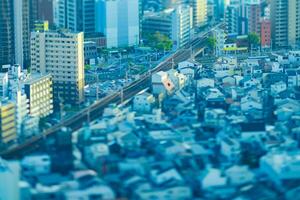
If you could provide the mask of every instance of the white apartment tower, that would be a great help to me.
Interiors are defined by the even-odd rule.
[[[54,103],[64,103],[73,105],[82,103],[84,99],[84,39],[83,32],[78,33],[60,32],[33,32],[31,36],[31,67],[32,73],[51,74],[53,82]]]
[[[191,7],[189,6],[184,6],[180,5],[173,11],[172,16],[172,37],[171,37],[175,45],[175,47],[181,47],[188,43],[191,39],[192,34],[193,22],[193,11]]]

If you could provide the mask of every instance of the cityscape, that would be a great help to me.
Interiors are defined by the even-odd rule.
[[[0,0],[0,200],[300,200],[300,0]]]

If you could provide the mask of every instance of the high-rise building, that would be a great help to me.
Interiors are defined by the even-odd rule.
[[[13,10],[14,10],[13,1],[9,0],[3,0],[1,1],[0,12],[0,68],[2,68],[2,65],[10,64],[14,64],[14,20],[13,15],[14,17]]]
[[[71,31],[75,32],[79,32],[83,31],[86,34],[94,33],[95,31],[95,0],[56,0],[53,2],[54,12],[53,11],[54,18],[54,22],[58,27],[63,28],[69,29]]]
[[[83,32],[78,33],[62,32],[33,32],[31,35],[31,68],[33,73],[40,73],[44,75],[51,74],[53,81],[54,103],[61,103],[61,102],[69,104],[79,104],[83,102],[84,98],[84,39]]]
[[[172,40],[174,47],[182,47],[190,41],[192,35],[193,23],[193,19],[192,15],[193,11],[190,6],[185,6],[181,5],[176,8],[167,9],[161,12],[152,13],[148,13],[144,16],[143,25],[143,33],[150,33],[159,32],[164,35],[168,37]]]
[[[199,27],[203,26],[207,24],[207,0],[191,0],[191,6],[193,9],[193,15],[194,27]]]
[[[66,18],[67,14],[67,10],[66,1],[64,0],[53,0],[53,20],[55,25],[60,28],[67,28],[67,20]]]
[[[15,112],[15,104],[12,102],[6,100],[2,100],[0,104],[0,143],[5,144],[6,144],[13,141],[17,138],[16,121]]]
[[[248,33],[255,33],[259,35],[260,33],[260,26],[261,10],[261,6],[260,2],[256,0],[257,1],[251,1],[247,2],[246,6],[246,10],[247,22],[248,26],[247,29]]]
[[[24,86],[25,93],[29,101],[29,112],[30,116],[42,118],[47,116],[53,113],[53,95],[52,82],[52,78],[50,74],[46,75],[42,75],[34,74],[29,79],[25,81]]]
[[[300,1],[298,0],[274,0],[272,1],[271,2],[271,28],[272,40],[273,44],[277,47],[282,47],[299,45],[300,37]]]
[[[50,23],[48,24],[53,24],[54,20],[53,19],[53,0],[30,0],[31,12],[31,25],[34,25],[36,21],[47,21]],[[35,27],[30,27],[33,28]]]
[[[139,11],[139,0],[96,0],[96,32],[101,32],[106,36],[107,44],[107,48],[118,47],[124,47],[137,45],[139,42],[139,35],[140,37],[139,26],[140,22],[139,17],[140,16]]]
[[[181,47],[185,45],[190,41],[192,36],[193,22],[193,11],[191,7],[189,6],[185,6],[181,5],[176,8],[172,14],[172,40],[174,41],[175,47]]]
[[[1,1],[0,8],[0,61],[0,66],[7,64],[13,64],[17,63],[24,67],[29,67],[30,57],[30,0],[5,0]]]
[[[30,63],[30,1],[28,0],[14,0],[14,23],[15,53],[15,63],[19,64],[23,67],[29,67]]]
[[[0,73],[0,98],[4,98],[7,97],[8,93],[8,84],[9,82],[8,77],[8,73],[6,72],[2,72],[4,73]]]
[[[229,34],[238,34],[239,30],[239,6],[237,5],[229,5],[228,7],[227,5],[225,17],[226,31]]]
[[[27,96],[26,98],[26,94],[23,93],[21,89],[17,88],[16,89],[16,90],[12,92],[12,98],[15,103],[16,107],[15,105],[16,114],[15,112],[16,118],[16,125],[18,137],[20,137],[23,133],[22,126],[23,126],[25,121],[28,116],[28,111],[29,113],[28,106],[29,106]]]
[[[261,46],[263,48],[270,48],[271,46],[271,23],[269,19],[262,19],[260,23],[260,28],[261,33],[260,31]]]

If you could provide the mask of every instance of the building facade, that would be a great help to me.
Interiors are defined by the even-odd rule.
[[[199,27],[203,26],[207,24],[207,0],[191,0],[191,6],[193,9],[193,17],[194,27]]]
[[[262,48],[266,48],[271,47],[271,23],[269,19],[262,19],[260,23],[260,28],[261,33],[260,31],[261,44]]]
[[[261,10],[261,6],[259,2],[252,2],[250,1],[246,6],[247,22],[248,26],[247,29],[248,33],[256,33],[258,36],[260,33],[260,26]]]
[[[10,64],[14,64],[14,28],[13,9],[14,9],[13,5],[13,1],[9,0],[5,0],[1,1],[0,11],[1,15],[0,20],[0,66],[2,70],[2,65]]]
[[[75,32],[79,32],[83,31],[86,34],[90,34],[95,32],[95,0],[54,0],[53,3],[53,10],[54,22],[57,27],[62,28],[68,29],[71,31]]]
[[[31,17],[30,12],[30,0],[24,0],[20,1],[18,0],[14,0],[14,25],[15,57],[15,62],[25,68],[29,67],[30,63],[30,31],[31,25],[30,21]]]
[[[84,39],[83,32],[78,33],[60,32],[33,32],[31,36],[31,69],[33,73],[40,73],[44,75],[48,74],[52,75],[53,83],[54,103],[78,104],[82,103],[84,100]]]
[[[139,0],[96,0],[96,32],[102,32],[106,37],[106,42],[107,48],[118,47],[123,47],[134,46],[139,44],[140,30],[139,32],[140,23],[140,19],[139,21],[140,14],[139,10],[140,6]]]
[[[0,111],[0,143],[5,144],[6,144],[13,141],[17,138],[16,121],[15,112],[15,105],[13,102],[9,102],[9,101],[4,100],[1,102]]]
[[[281,47],[294,46],[298,44],[299,44],[300,36],[300,1],[296,0],[277,0],[275,1],[271,1],[271,24],[272,40],[273,44],[277,47]]]
[[[38,75],[30,77],[31,78],[24,83],[24,85],[25,93],[29,102],[29,112],[30,116],[42,118],[47,116],[53,113],[53,91],[52,87],[53,87],[52,79],[51,75],[46,75],[44,76]]]
[[[186,6],[180,5],[175,8],[167,9],[161,12],[157,13],[148,13],[144,16],[143,25],[143,33],[150,33],[159,32],[164,35],[165,35],[171,39],[173,43],[174,48],[182,47],[189,42],[192,36],[193,28],[193,11],[190,6]]]

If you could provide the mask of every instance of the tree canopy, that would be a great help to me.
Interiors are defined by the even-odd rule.
[[[260,37],[255,33],[249,33],[248,35],[248,39],[249,45],[254,45],[255,46],[259,45],[260,41]]]
[[[156,33],[147,33],[145,36],[146,41],[147,39],[147,44],[151,47],[160,50],[171,50],[173,45],[171,39],[165,35],[159,32],[154,32]]]
[[[217,42],[215,37],[209,37],[206,42],[207,42],[207,44],[210,50],[214,50],[216,46],[216,42]]]

